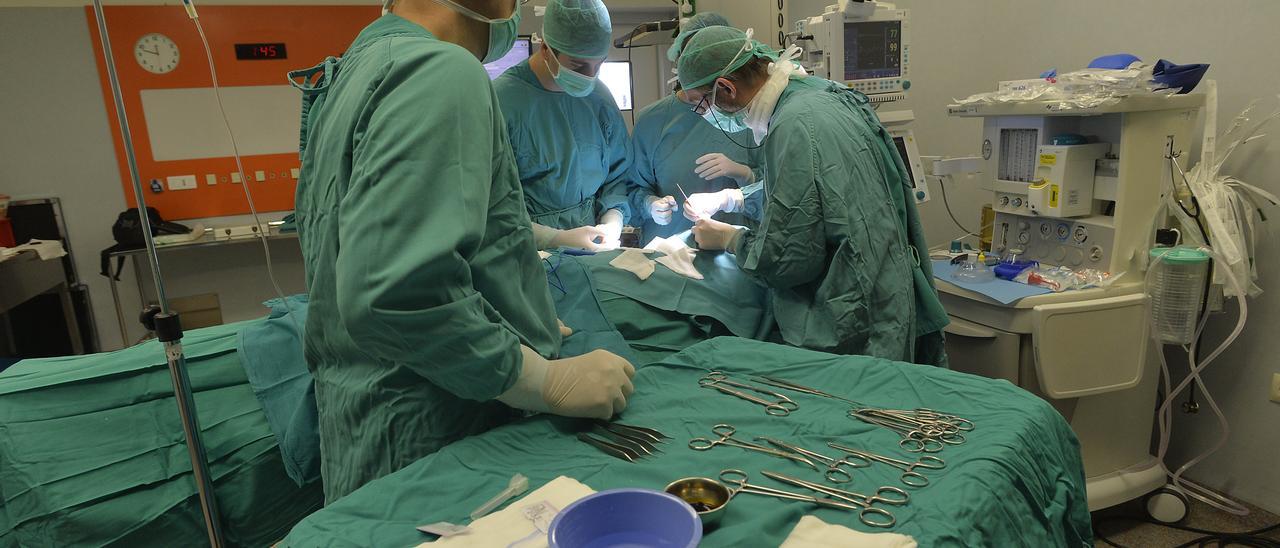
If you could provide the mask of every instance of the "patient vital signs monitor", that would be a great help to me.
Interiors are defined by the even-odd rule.
[[[805,65],[818,75],[836,81],[842,82],[867,95],[874,103],[905,99],[905,92],[910,88],[909,69],[910,64],[908,11],[894,8],[891,4],[880,2],[849,3],[843,8],[839,5],[828,6],[823,14],[800,21],[796,25],[797,34],[806,47]]]

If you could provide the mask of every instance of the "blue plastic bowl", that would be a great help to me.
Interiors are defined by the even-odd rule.
[[[607,548],[658,547],[695,548],[702,538],[702,524],[693,508],[681,499],[659,491],[643,489],[616,489],[599,492],[576,501],[558,514],[551,523],[548,541],[551,548]]]

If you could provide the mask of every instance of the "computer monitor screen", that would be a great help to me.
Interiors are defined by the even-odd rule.
[[[598,74],[599,82],[603,84],[611,91],[618,106],[623,111],[633,110],[633,94],[630,61],[608,61],[603,63]]]
[[[518,64],[528,58],[531,53],[531,40],[527,37],[521,37],[516,40],[512,50],[501,58],[490,63],[485,64],[484,66],[491,80],[495,79],[508,69]]]
[[[844,26],[845,80],[850,81],[883,78],[893,78],[901,76],[902,21],[846,22]]]

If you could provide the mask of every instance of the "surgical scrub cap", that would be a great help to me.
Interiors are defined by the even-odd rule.
[[[744,31],[736,28],[724,26],[711,26],[696,32],[681,53],[678,62],[678,78],[683,89],[695,89],[711,83],[719,76],[731,73],[744,65],[755,57],[771,59],[777,59],[777,54],[763,43],[750,39]]]
[[[682,27],[673,44],[668,50],[667,54],[668,60],[673,62],[677,61],[681,48],[687,38],[697,31],[710,26],[732,26],[730,22],[723,16],[714,12],[701,12],[689,18]]]
[[[599,0],[550,0],[545,11],[543,29],[545,42],[556,52],[579,58],[590,59],[599,59],[607,56],[610,46],[612,34],[611,20],[605,5]]]

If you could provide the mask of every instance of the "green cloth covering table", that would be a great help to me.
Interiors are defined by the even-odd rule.
[[[180,421],[162,348],[154,341],[115,352],[82,356],[24,360],[0,374],[0,546],[186,546],[204,542],[205,534]],[[228,541],[233,545],[263,546],[281,538],[293,523],[322,505],[319,482],[299,488],[286,474],[280,451],[247,379],[236,348],[238,332],[250,321],[189,331],[183,341],[193,391]]]
[[[1045,402],[1011,384],[936,368],[858,356],[839,356],[744,339],[723,337],[701,343],[637,371],[636,392],[618,421],[656,428],[673,437],[660,455],[627,464],[574,439],[573,432],[586,427],[581,421],[547,416],[534,417],[465,439],[361,488],[301,521],[284,541],[285,546],[411,546],[430,539],[413,528],[441,520],[465,524],[469,512],[504,487],[515,472],[529,476],[531,490],[563,474],[599,490],[624,487],[661,488],[674,479],[691,476],[715,477],[725,468],[745,469],[754,484],[794,490],[760,475],[764,469],[821,481],[821,475],[792,462],[723,445],[701,453],[687,448],[689,438],[708,436],[716,423],[735,425],[739,439],[774,436],[829,455],[837,453],[824,445],[831,440],[884,454],[906,457],[894,433],[847,418],[848,404],[794,393],[800,408],[788,417],[769,417],[759,406],[698,387],[697,380],[709,369],[723,370],[739,378],[762,372],[874,405],[898,408],[930,407],[967,417],[977,423],[966,444],[948,447],[938,454],[948,465],[941,473],[926,471],[933,483],[924,489],[911,489],[911,503],[891,510],[899,521],[893,531],[914,536],[921,546],[1093,546],[1078,442],[1064,420]],[[826,521],[870,532],[852,513],[753,495],[735,497],[718,527],[707,532],[702,546],[767,546],[779,544],[802,515],[812,513]],[[857,473],[853,487],[862,493],[898,483],[901,471],[876,464]]]

